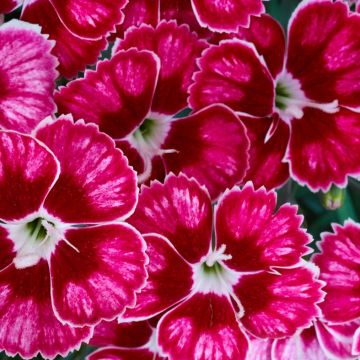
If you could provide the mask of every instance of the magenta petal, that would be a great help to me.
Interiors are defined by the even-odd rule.
[[[277,270],[277,273],[264,272],[248,275],[243,275],[234,289],[235,294],[238,296],[244,308],[244,315],[241,320],[246,329],[256,336],[263,338],[273,338],[293,335],[300,328],[308,327],[317,315],[319,317],[319,311],[316,304],[323,299],[323,294],[320,289],[322,285],[319,281],[315,280],[315,275],[313,271],[305,267],[299,267],[295,268]]]
[[[76,120],[82,119],[86,122],[91,122],[99,125],[100,130],[106,133],[115,139],[123,138],[140,125],[149,112],[153,97],[158,76],[159,66],[157,57],[151,52],[132,49],[125,52],[123,51],[115,55],[110,61],[106,60],[98,63],[96,71],[91,70],[85,72],[85,77],[71,82],[66,87],[62,87],[55,95],[56,102],[59,108],[59,113],[64,114],[71,113]]]
[[[360,316],[360,272],[359,268],[360,254],[360,225],[347,220],[344,226],[337,225],[333,225],[334,233],[323,233],[322,240],[319,244],[322,253],[314,255],[314,263],[320,267],[320,278],[326,282],[324,290],[327,294],[325,303],[321,304],[322,311],[326,320],[336,322],[343,322],[356,319]]]
[[[301,82],[304,92],[309,98],[322,102],[329,102],[337,98],[343,106],[360,107],[360,70],[359,66],[360,60],[360,16],[351,12],[346,4],[340,1],[335,2],[329,1],[308,1],[301,4],[293,15],[289,28],[289,44],[287,66],[288,70]]]
[[[96,326],[94,330],[94,334],[89,343],[91,345],[96,347],[114,345],[112,346],[133,347],[139,347],[145,345],[149,341],[153,331],[151,327],[147,321],[143,321],[126,323],[118,323],[117,319],[110,322],[103,321]]]
[[[226,253],[237,255],[227,261],[227,265],[239,271],[252,271],[267,270],[275,266],[284,267],[298,265],[303,255],[309,253],[309,248],[305,245],[311,242],[311,238],[301,227],[303,217],[297,214],[297,207],[287,204],[283,205],[276,212],[276,192],[267,192],[262,188],[256,191],[248,184],[241,190],[236,188],[224,195],[218,203],[216,211],[216,224],[215,228],[218,248],[221,244],[226,244]]]
[[[7,129],[14,130],[26,133],[30,133],[38,123],[46,117],[53,114],[56,108],[53,99],[53,94],[55,87],[55,80],[57,75],[55,68],[57,64],[55,57],[50,54],[53,44],[40,34],[40,28],[37,26],[33,26],[17,20],[13,20],[2,25],[0,29],[0,127]]]
[[[68,78],[71,78],[77,75],[79,71],[83,71],[87,65],[94,64],[100,55],[100,53],[107,46],[107,42],[104,38],[97,40],[87,40],[79,38],[70,32],[60,21],[54,9],[48,0],[37,0],[35,1],[26,2],[22,10],[21,19],[28,22],[41,25],[42,33],[49,34],[49,38],[56,41],[55,45],[52,52],[58,59],[59,63],[58,70],[60,74]]]
[[[7,221],[16,220],[20,219],[33,212],[39,210],[51,188],[59,175],[59,165],[53,154],[43,145],[31,137],[12,132],[0,131],[0,219]]]
[[[251,338],[250,336],[250,346],[248,354],[246,360],[267,360],[272,359],[271,357],[271,353],[273,340],[271,339],[267,339]]]
[[[282,339],[276,339],[274,342],[272,352],[272,360],[292,360],[296,359],[303,360],[327,360],[329,359],[325,354],[320,346],[314,326],[310,326],[312,327],[303,330],[300,334],[296,334],[290,337]]]
[[[65,234],[66,239],[72,246],[64,241],[60,241],[51,257],[51,262],[50,266],[54,307],[62,320],[72,324],[81,325],[95,324],[102,320],[111,320],[120,315],[129,306],[134,306],[136,298],[135,293],[144,286],[146,277],[145,264],[147,260],[145,253],[145,244],[140,234],[128,225],[122,223],[86,228],[69,229]]]
[[[211,293],[207,294],[196,294],[166,314],[159,322],[158,335],[158,340],[160,348],[172,359],[186,359],[209,360],[221,359],[226,360],[235,359],[240,360],[245,359],[248,348],[248,341],[236,318],[234,310],[228,298]]]
[[[236,31],[239,26],[248,26],[249,24],[251,15],[260,15],[265,9],[261,0],[229,0],[225,1],[209,0],[192,0],[192,3],[194,11],[199,23],[204,27],[209,27],[212,31],[227,32],[231,32]]]
[[[256,188],[264,186],[268,189],[277,188],[284,184],[289,178],[289,164],[283,161],[286,151],[289,139],[289,126],[284,122],[279,119],[274,118],[250,118],[242,116],[241,119],[245,126],[247,131],[247,135],[250,141],[250,151],[249,168],[246,174],[244,182],[251,180]],[[275,127],[274,133],[268,139],[269,133],[274,125]]]
[[[12,263],[14,257],[16,253],[14,247],[14,243],[9,236],[9,233],[7,229],[1,226],[0,227],[0,271],[2,270]]]
[[[22,0],[2,0],[0,6],[0,14],[8,13],[12,11],[18,7],[22,4]]]
[[[103,348],[96,351],[90,354],[87,358],[87,360],[154,360],[161,359],[160,357],[156,357],[153,352],[147,349],[138,348],[133,349],[129,349],[116,347],[106,347],[108,348]]]
[[[104,134],[100,133],[94,125],[86,125],[82,122],[74,123],[66,117],[61,117],[55,122],[42,126],[37,132],[36,136],[52,150],[60,163],[61,169],[60,177],[48,196],[44,205],[49,212],[65,222],[76,223],[95,223],[115,220],[121,218],[125,218],[132,213],[137,201],[137,188],[135,172],[128,165],[127,160],[115,146],[112,140]]]
[[[0,292],[1,296],[0,309],[0,348],[5,350],[8,355],[13,356],[18,353],[25,358],[31,358],[40,352],[43,357],[52,359],[59,355],[66,356],[69,351],[79,348],[82,341],[88,341],[92,332],[89,327],[75,328],[61,324],[54,314],[51,303],[50,294],[50,279],[48,265],[43,259],[36,265],[19,271],[12,265],[0,272]]]
[[[158,55],[161,63],[160,75],[156,90],[152,107],[153,112],[172,115],[177,113],[181,110],[186,107],[189,87],[192,82],[192,76],[195,70],[197,70],[196,61],[206,46],[205,42],[199,40],[195,34],[190,32],[188,26],[184,25],[178,26],[175,21],[168,22],[162,21],[155,29],[150,26],[144,25],[137,28],[132,28],[127,31],[124,39],[118,43],[114,51],[135,47],[139,50],[149,50]]]
[[[144,238],[147,244],[147,248],[146,252],[149,258],[149,265],[147,266],[148,278],[145,286],[137,297],[137,303],[135,307],[126,311],[123,317],[126,319],[145,319],[150,318],[160,313],[179,302],[190,294],[193,284],[192,277],[193,273],[191,267],[181,256],[165,238],[157,235],[145,235]]]
[[[232,110],[222,105],[212,105],[190,116],[172,121],[170,130],[161,148],[165,149],[174,150],[163,155],[164,162],[167,172],[183,173],[190,177],[194,177],[200,184],[205,185],[213,199],[217,198],[225,189],[229,188],[242,181],[248,167],[248,154],[249,142],[243,125]]]
[[[343,187],[347,184],[347,176],[352,175],[360,175],[360,152],[354,151],[360,142],[360,113],[353,112],[342,107],[336,114],[328,114],[316,109],[305,108],[303,119],[297,120],[293,120],[291,124],[291,132],[288,152],[286,157],[290,164],[291,174],[300,184],[307,185],[311,190],[316,191],[320,190],[327,191],[332,184]]]
[[[115,28],[115,25],[120,23],[123,19],[123,15],[121,9],[127,4],[128,0],[83,0],[80,2],[77,0],[49,0],[53,6],[62,22],[71,32],[80,37],[87,39],[97,39],[102,37]]]
[[[193,179],[190,180],[183,175],[177,176],[171,175],[166,178],[164,185],[157,182],[151,183],[150,187],[143,186],[139,198],[139,202],[134,214],[130,217],[128,221],[143,234],[150,233],[154,233],[159,234],[170,240],[179,253],[188,261],[192,263],[198,262],[202,257],[208,253],[211,244],[212,216],[212,209],[210,199],[206,191]]]
[[[212,46],[203,52],[203,54],[199,61],[200,71],[194,74],[194,83],[190,88],[189,106],[194,109],[199,109],[205,106],[216,103],[223,103],[231,107],[233,110],[250,114],[254,116],[268,116],[273,112],[274,98],[275,93],[273,80],[266,66],[262,62],[253,45],[239,40],[228,40],[221,42],[219,46]]]

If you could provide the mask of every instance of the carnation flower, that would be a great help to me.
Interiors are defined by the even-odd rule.
[[[145,244],[139,232],[123,221],[132,213],[137,201],[137,189],[135,172],[128,166],[127,161],[108,136],[100,133],[94,125],[86,125],[81,122],[74,124],[71,119],[63,117],[55,121],[44,121],[32,137],[9,131],[0,131],[0,251],[0,347],[10,355],[18,354],[29,359],[38,353],[48,358],[66,354],[91,336],[91,327],[104,319],[113,319],[121,314],[127,306],[134,306],[136,292],[144,285],[146,277],[145,264]]]
[[[269,187],[280,186],[287,178],[287,168],[281,161],[288,163],[291,176],[299,183],[315,191],[321,190],[326,191],[334,184],[341,187],[346,185],[348,176],[358,176],[360,172],[360,153],[353,151],[360,141],[360,116],[358,110],[360,106],[359,68],[360,56],[360,15],[350,12],[347,4],[339,2],[311,0],[302,2],[292,15],[288,30],[288,43],[285,51],[285,38],[275,21],[267,16],[253,19],[249,30],[243,30],[205,51],[199,62],[200,71],[194,75],[194,84],[190,89],[189,105],[195,110],[215,102],[223,102],[239,113],[249,129],[253,144],[250,161],[250,178],[257,186],[264,185]],[[263,173],[274,175],[265,177]]]
[[[302,218],[296,214],[297,208],[286,203],[275,212],[276,198],[275,192],[266,192],[263,188],[257,191],[249,184],[242,189],[234,188],[223,195],[215,209],[215,239],[212,240],[212,209],[209,194],[196,181],[183,176],[168,175],[164,184],[153,182],[149,187],[143,186],[136,211],[129,221],[143,233],[148,246],[147,252],[150,262],[147,269],[149,277],[146,285],[139,294],[136,306],[126,311],[122,318],[127,321],[145,320],[166,311],[159,321],[157,336],[160,349],[172,359],[207,359],[211,358],[234,359],[244,359],[248,349],[248,341],[244,328],[256,337],[271,338],[290,336],[301,328],[307,327],[318,313],[317,303],[322,299],[321,284],[315,278],[314,272],[300,258],[309,252],[307,245],[312,239],[300,226]]]
[[[233,111],[221,104],[212,104],[184,118],[175,118],[177,113],[186,108],[187,90],[191,82],[192,75],[196,68],[195,61],[206,45],[195,36],[185,25],[177,26],[175,22],[161,22],[156,29],[146,25],[128,30],[124,39],[115,44],[113,57],[98,64],[96,71],[87,71],[84,78],[71,82],[65,87],[61,87],[54,97],[61,113],[71,113],[75,118],[99,124],[101,130],[110,135],[124,152],[138,173],[140,183],[152,178],[163,179],[166,173],[182,171],[208,187],[212,198],[218,197],[221,192],[242,180],[248,166],[248,141],[243,125]]]

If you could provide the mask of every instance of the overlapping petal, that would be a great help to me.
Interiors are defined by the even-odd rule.
[[[207,193],[194,179],[190,180],[183,175],[178,176],[170,175],[166,178],[164,185],[154,181],[149,187],[143,186],[139,197],[139,201],[135,211],[128,221],[143,234],[150,233],[160,234],[169,240],[180,254],[189,262],[194,263],[200,260],[203,256],[207,254],[210,248],[212,225],[212,211],[210,198]]]
[[[297,214],[297,207],[288,204],[282,205],[276,212],[276,196],[274,192],[267,192],[262,188],[256,191],[249,183],[241,190],[236,188],[224,195],[219,202],[216,211],[216,224],[215,229],[218,248],[222,244],[226,245],[226,253],[235,254],[226,264],[238,271],[252,271],[267,270],[274,266],[285,267],[293,266],[299,263],[301,257],[309,252],[309,248],[305,245],[311,242],[311,238],[301,227],[302,217]]]
[[[162,358],[155,356],[153,352],[148,349],[137,348],[133,349],[124,348],[116,347],[107,347],[98,350],[90,354],[87,358],[87,360],[134,360],[134,359],[139,360],[158,360]]]
[[[91,122],[99,125],[101,131],[105,132],[115,139],[123,138],[141,124],[149,112],[158,76],[159,66],[157,56],[147,51],[133,50],[118,52],[110,61],[106,60],[98,64],[96,71],[86,71],[84,79],[78,79],[61,88],[55,97],[60,113],[66,114],[70,112],[77,119],[82,119],[86,122]]]
[[[188,359],[209,360],[222,359],[226,360],[235,359],[245,359],[248,348],[248,341],[242,330],[241,330],[230,301],[227,297],[209,293],[211,294],[196,294],[169,312],[160,320],[158,331],[160,348],[172,359]]]
[[[326,233],[322,235],[322,241],[318,244],[321,249],[321,254],[314,255],[314,263],[320,267],[320,278],[326,282],[324,289],[327,293],[325,302],[321,306],[323,314],[326,320],[340,323],[351,320],[356,319],[360,316],[360,275],[359,271],[360,255],[360,225],[349,221],[344,226],[336,225],[333,226],[333,233]]]
[[[200,71],[194,74],[194,83],[190,88],[189,104],[191,108],[198,109],[213,103],[223,103],[229,106],[234,110],[240,112],[248,113],[254,116],[267,116],[272,113],[274,104],[274,85],[272,77],[266,66],[261,60],[255,49],[255,47],[249,43],[235,39],[222,41],[220,45],[212,46],[203,52],[203,54],[199,61],[199,65]]]
[[[21,5],[22,1],[23,0],[2,0],[0,7],[0,14],[7,13],[8,13],[12,11]]]
[[[172,172],[176,174],[182,172],[190,177],[194,177],[200,184],[205,185],[213,199],[218,197],[226,188],[230,188],[241,181],[244,177],[248,167],[248,150],[249,144],[245,129],[235,113],[225,106],[221,105],[212,105],[184,118],[172,120],[170,130],[161,148],[173,151],[164,153],[163,158],[167,173]]]
[[[187,92],[192,80],[192,76],[195,70],[197,70],[196,61],[206,46],[205,42],[199,40],[197,36],[189,30],[188,26],[184,25],[178,26],[175,21],[166,22],[162,20],[156,28],[147,25],[143,25],[138,28],[131,28],[126,32],[124,40],[118,42],[114,49],[115,53],[121,49],[127,49],[134,47],[140,50],[148,50],[152,51],[158,55],[161,63],[160,74],[152,107],[152,111],[157,113],[174,115],[186,107]]]
[[[288,152],[286,158],[290,165],[291,175],[301,184],[305,184],[314,191],[322,190],[327,191],[332,184],[343,187],[347,184],[347,175],[360,175],[360,154],[354,150],[360,142],[360,113],[355,112],[342,108],[335,114],[329,114],[316,109],[305,108],[303,119],[294,120],[291,125],[291,132]]]
[[[145,264],[147,260],[144,252],[145,244],[141,236],[134,228],[124,224],[111,224],[100,226],[67,230],[65,234],[67,242],[60,241],[50,260],[50,266],[54,308],[60,318],[69,323],[77,325],[92,325],[98,323],[103,319],[112,320],[123,312],[127,306],[135,306],[136,292],[144,286],[146,277]]]
[[[59,176],[59,164],[55,157],[46,147],[30,137],[14,132],[0,131],[0,219],[6,221],[11,221],[18,220],[38,210],[43,203],[52,186]]]
[[[95,125],[86,125],[82,122],[75,123],[68,117],[62,117],[54,122],[46,123],[36,131],[36,137],[48,146],[60,162],[61,172],[58,180],[46,200],[44,205],[48,212],[68,223],[95,223],[115,220],[121,218],[126,218],[134,209],[137,199],[136,173],[128,165],[127,160],[115,146],[112,140],[104,134],[100,133]]]
[[[53,94],[55,87],[55,81],[57,74],[55,70],[56,64],[56,58],[50,54],[53,44],[40,34],[40,28],[17,20],[13,20],[2,25],[0,29],[0,127],[7,129],[14,130],[26,133],[30,133],[36,125],[48,115],[53,115],[56,108],[53,99]]]

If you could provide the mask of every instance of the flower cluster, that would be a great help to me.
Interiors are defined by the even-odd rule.
[[[0,351],[27,359],[40,355],[47,360],[66,355],[87,343],[87,360],[156,360],[296,360],[355,359],[360,353],[360,225],[355,217],[324,229],[317,243],[303,225],[305,216],[290,196],[284,202],[276,191],[291,183],[328,196],[332,204],[341,205],[332,195],[360,177],[360,2],[340,0],[302,0],[291,15],[286,36],[282,26],[267,12],[263,0],[2,0],[0,6]]]

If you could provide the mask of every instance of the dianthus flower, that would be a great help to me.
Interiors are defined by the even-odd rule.
[[[207,49],[199,62],[200,71],[194,75],[194,84],[190,89],[189,106],[195,110],[215,102],[221,102],[231,107],[241,115],[248,128],[251,142],[249,178],[257,185],[265,185],[270,188],[281,185],[288,178],[287,167],[283,162],[288,163],[291,176],[299,183],[315,191],[321,190],[326,191],[334,184],[341,187],[346,185],[348,176],[358,176],[360,172],[360,153],[354,150],[360,142],[360,68],[360,14],[351,12],[345,2],[312,0],[302,2],[294,12],[289,23],[287,48],[283,33],[275,21],[268,16],[254,18],[250,27]]]
[[[256,192],[249,183],[242,190],[235,188],[225,193],[215,208],[215,239],[212,240],[212,208],[209,194],[197,182],[182,175],[169,175],[163,184],[155,181],[149,187],[143,186],[136,211],[128,220],[141,231],[148,245],[147,252],[149,259],[147,284],[140,293],[135,307],[126,311],[120,320],[145,320],[162,313],[157,330],[158,345],[164,355],[168,355],[170,359],[244,359],[248,349],[248,341],[244,328],[257,337],[266,338],[290,336],[298,329],[308,326],[318,313],[317,303],[322,299],[321,285],[315,278],[314,272],[301,260],[301,256],[309,252],[310,237],[300,226],[302,218],[296,214],[297,208],[288,204],[282,206],[275,213],[276,197],[275,192],[266,192],[263,187]]]
[[[102,322],[95,327],[93,336],[89,343],[93,346],[100,347],[100,348],[88,356],[88,360],[117,359],[129,360],[133,359],[140,360],[156,360],[165,359],[159,352],[156,337],[156,324],[154,324],[155,318],[150,321],[145,321],[125,323],[120,324],[115,320],[111,322]]]
[[[28,22],[41,25],[43,34],[48,34],[50,38],[56,41],[55,47],[52,52],[59,60],[59,65],[58,69],[61,75],[68,77],[72,77],[84,69],[87,64],[95,63],[101,51],[107,46],[107,42],[105,38],[109,32],[114,30],[116,24],[123,22],[123,14],[120,10],[127,4],[128,0],[110,0],[108,1],[96,0],[7,0],[2,0],[0,7],[0,14],[9,12],[13,10],[18,6],[23,5],[21,19]]]
[[[54,122],[47,120],[41,124],[33,137],[10,131],[0,131],[0,271],[0,348],[10,355],[18,354],[29,359],[38,353],[47,358],[53,358],[59,354],[64,355],[91,337],[91,327],[104,319],[114,319],[122,313],[126,307],[134,305],[136,293],[145,283],[146,276],[145,265],[146,261],[145,244],[139,232],[127,223],[120,221],[127,218],[134,210],[137,200],[136,173],[129,167],[127,161],[108,136],[99,132],[96,126],[79,122],[75,124],[71,119],[63,117]]]
[[[0,25],[0,129],[14,130],[26,133],[30,133],[35,128],[38,123],[46,117],[54,114],[56,108],[53,98],[53,93],[55,89],[55,81],[57,74],[55,70],[57,63],[56,58],[50,54],[53,44],[40,34],[40,27],[32,25],[17,20],[13,20]]]
[[[128,30],[124,39],[115,44],[113,57],[98,64],[96,71],[87,71],[84,78],[70,82],[66,87],[61,87],[55,95],[60,114],[72,113],[75,118],[98,124],[101,130],[110,135],[127,156],[139,175],[139,181],[143,182],[151,178],[163,179],[165,174],[171,172],[177,173],[181,171],[196,178],[200,183],[207,186],[213,199],[218,197],[222,191],[240,182],[244,176],[248,165],[248,141],[243,124],[232,110],[222,104],[212,104],[182,119],[174,116],[187,106],[187,92],[193,73],[196,69],[196,60],[206,45],[184,25],[178,26],[174,21],[168,22],[163,21],[156,28],[146,25]]]

